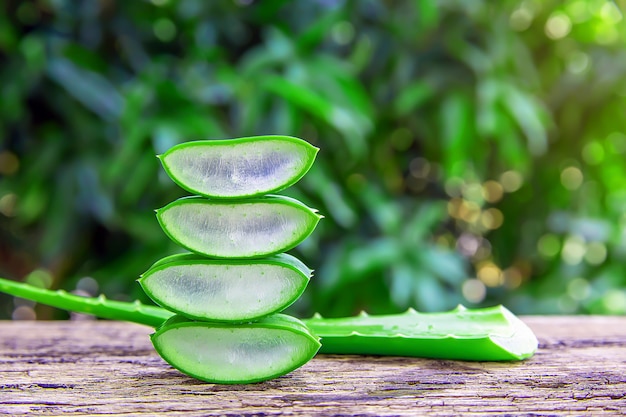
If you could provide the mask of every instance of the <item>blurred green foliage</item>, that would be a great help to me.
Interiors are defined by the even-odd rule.
[[[156,259],[180,250],[160,231],[152,210],[184,194],[164,174],[155,156],[177,143],[188,140],[282,133],[301,137],[322,148],[315,166],[289,193],[327,216],[311,238],[293,252],[317,271],[304,298],[294,309],[296,314],[348,315],[365,309],[378,314],[412,307],[427,311],[447,309],[460,302],[471,306],[504,303],[517,313],[626,313],[626,45],[625,0],[542,0],[506,1],[422,0],[389,2],[381,0],[216,1],[186,0],[121,1],[11,0],[0,2],[0,275],[41,285],[93,293],[102,292],[114,298],[144,298],[134,280]],[[30,305],[0,297],[0,317],[7,317]]]

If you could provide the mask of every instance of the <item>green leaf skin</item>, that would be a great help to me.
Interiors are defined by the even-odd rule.
[[[304,291],[309,281],[312,271],[296,258],[285,253],[266,258],[245,260],[215,260],[193,254],[181,254],[167,257],[158,262],[141,277],[139,282],[148,296],[159,305],[191,319],[215,321],[236,322],[252,321],[283,310],[297,300]]]
[[[18,282],[0,278],[0,292],[40,303],[64,310],[93,315],[101,318],[133,322],[153,327],[157,327],[172,316],[172,313],[162,308],[143,304],[138,301],[132,302],[125,302],[109,300],[103,295],[96,297],[84,297],[68,293],[63,290],[53,291]]]
[[[417,313],[413,309],[401,314],[370,316],[363,314],[355,317],[341,318],[323,318],[318,316],[302,321],[314,334],[322,339],[321,353],[350,354],[393,355],[462,360],[495,361],[521,360],[531,357],[537,349],[538,342],[532,331],[520,320],[503,306],[475,309],[468,309],[461,306],[454,310],[440,313]],[[136,303],[109,301],[102,298],[85,298],[61,292],[40,289],[26,284],[17,283],[0,278],[0,291],[16,296],[63,309],[96,315],[100,317],[130,321],[157,327],[175,314],[165,309],[146,306]]]
[[[222,384],[237,384],[261,382],[284,375],[302,366],[314,357],[320,347],[319,339],[310,333],[306,326],[300,321],[292,317],[281,314],[276,314],[255,322],[239,324],[229,324],[186,320],[177,315],[159,328],[151,337],[154,347],[162,358],[175,368],[190,376],[203,381]]]
[[[249,198],[279,191],[292,185],[302,178],[311,167],[319,149],[299,138],[275,135],[250,137],[224,140],[208,140],[185,142],[173,147],[159,157],[165,170],[172,180],[191,193],[213,198]]]
[[[284,252],[296,246],[309,236],[322,217],[314,210],[294,199],[282,196],[267,196],[239,201],[211,200],[200,197],[187,197],[176,200],[157,211],[157,218],[163,230],[173,241],[186,249],[199,254],[215,258],[258,258]]]
[[[303,321],[313,332],[322,338],[322,346],[321,353],[387,355],[482,361],[497,361],[520,360],[532,357],[538,346],[538,342],[532,331],[520,320],[503,306],[478,309],[470,309],[460,306],[453,310],[439,313],[419,313],[411,309],[402,314],[371,316],[364,313],[356,317],[340,318],[322,318],[318,316]]]

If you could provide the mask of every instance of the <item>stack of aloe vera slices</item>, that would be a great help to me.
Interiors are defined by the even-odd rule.
[[[318,149],[300,139],[286,136],[261,136],[248,138],[186,142],[175,146],[159,157],[166,172],[174,182],[195,195],[179,199],[158,210],[157,217],[164,232],[176,243],[190,252],[174,255],[158,260],[138,281],[152,301],[176,314],[152,335],[153,344],[162,357],[176,368],[198,379],[219,383],[237,383],[267,380],[289,372],[310,360],[320,348],[319,341],[301,321],[279,313],[299,298],[308,284],[312,271],[296,258],[285,253],[300,243],[313,231],[321,217],[316,211],[294,199],[270,194],[286,188],[298,181],[312,166]]]

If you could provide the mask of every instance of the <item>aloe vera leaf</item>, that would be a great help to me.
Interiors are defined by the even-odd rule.
[[[103,295],[96,297],[84,297],[68,293],[63,290],[53,291],[22,283],[0,278],[0,291],[11,295],[54,307],[64,310],[93,315],[101,318],[128,321],[153,327],[157,327],[172,316],[172,313],[162,308],[143,304],[138,301],[132,302],[125,302],[110,300]]]
[[[253,383],[272,379],[293,371],[312,359],[320,348],[319,340],[297,319],[281,314],[275,314],[255,322],[238,324],[181,320],[177,315],[158,329],[151,337],[153,344],[159,355],[173,367],[190,376],[207,382],[225,384]]]
[[[371,316],[363,313],[359,316],[344,318],[324,318],[317,316],[303,321],[313,332],[322,338],[322,353],[390,355],[466,360],[491,361],[521,360],[532,356],[537,348],[538,342],[531,329],[505,307],[499,306],[477,309],[470,309],[460,306],[453,310],[439,313],[419,313],[411,309],[402,314]]]
[[[393,355],[448,359],[493,361],[525,359],[533,355],[537,348],[538,342],[532,331],[520,320],[503,306],[475,309],[469,309],[459,306],[456,310],[440,313],[417,313],[413,309],[401,314],[370,316],[363,314],[355,317],[341,318],[324,318],[317,316],[302,321],[314,334],[322,339],[321,353],[350,354]],[[0,291],[16,296],[63,309],[96,315],[100,317],[129,321],[157,327],[175,314],[163,308],[145,306],[138,303],[115,302],[98,298],[85,298],[61,292],[40,289],[27,284],[17,283],[0,278]]]
[[[287,251],[302,242],[314,229],[322,216],[312,209],[294,199],[281,196],[268,196],[238,201],[212,200],[199,197],[187,197],[176,200],[157,211],[157,218],[164,232],[175,242],[186,249],[206,256],[218,258],[257,258]]]
[[[230,198],[253,197],[275,192],[293,185],[311,168],[319,149],[300,139],[288,136],[258,136],[224,140],[209,140],[185,142],[173,147],[159,157],[167,174],[180,186],[194,194],[215,198]]]
[[[138,281],[148,296],[158,304],[188,318],[200,320],[241,322],[254,320],[283,310],[300,297],[308,284],[312,271],[296,258],[285,253],[266,258],[246,260],[222,260],[210,259],[197,255],[182,254],[169,257],[151,268]]]

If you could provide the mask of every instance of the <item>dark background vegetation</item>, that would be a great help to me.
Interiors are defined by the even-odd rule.
[[[134,279],[158,258],[180,250],[160,231],[153,210],[185,194],[165,176],[155,156],[181,141],[280,133],[302,137],[322,149],[308,176],[285,192],[320,210],[326,217],[311,237],[293,252],[317,272],[304,297],[291,311],[296,314],[348,315],[366,309],[374,313],[400,311],[410,306],[426,311],[503,303],[516,313],[626,313],[626,46],[625,1],[585,0],[424,0],[408,1],[356,0],[241,1],[7,0],[0,2],[0,276],[44,286],[125,299],[145,299]],[[0,295],[0,317],[33,317],[32,305]],[[38,318],[62,317],[62,313],[36,308]]]

